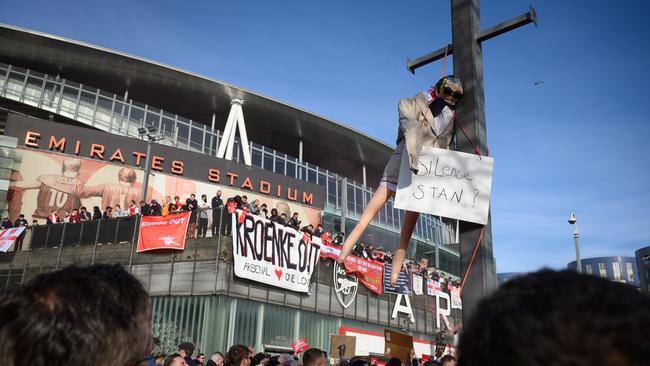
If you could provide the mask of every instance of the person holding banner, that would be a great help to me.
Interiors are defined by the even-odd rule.
[[[343,263],[364,231],[380,210],[396,192],[402,154],[408,154],[409,168],[416,175],[418,171],[418,160],[423,146],[428,146],[446,149],[450,148],[454,134],[454,108],[463,96],[463,85],[461,80],[453,75],[443,76],[428,93],[420,92],[413,97],[400,100],[398,105],[399,119],[397,146],[386,166],[379,186],[354,229],[347,237],[337,261]],[[397,281],[406,253],[407,247],[418,218],[419,212],[406,211],[401,230],[399,243],[394,255],[390,282],[394,285]]]

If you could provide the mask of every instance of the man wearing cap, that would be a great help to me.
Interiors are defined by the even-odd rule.
[[[188,342],[184,342],[180,344],[179,344],[178,348],[179,352],[178,353],[183,357],[185,361],[188,366],[198,366],[195,360],[194,361],[191,357],[194,350],[194,346],[192,343]]]

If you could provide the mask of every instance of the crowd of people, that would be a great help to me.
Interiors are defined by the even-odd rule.
[[[56,271],[41,273],[19,287],[0,294],[0,366],[86,365],[103,366],[184,366],[325,366],[329,364],[326,353],[314,347],[302,353],[301,357],[257,353],[247,345],[232,345],[224,355],[217,352],[208,357],[200,353],[193,359],[195,346],[189,342],[180,343],[177,353],[167,355],[154,353],[149,296],[139,281],[119,264],[97,264],[85,267],[69,266]],[[650,337],[650,297],[627,285],[594,276],[566,271],[560,272],[545,270],[509,281],[478,304],[473,316],[463,325],[457,350],[459,366],[475,366],[506,364],[518,366],[567,365],[586,366],[595,364],[640,366],[648,364],[647,348]],[[341,361],[338,366],[371,366],[371,360],[366,356]],[[455,365],[455,359],[447,356],[427,361],[424,366]],[[390,358],[387,366],[417,366],[420,360],[412,358],[411,363]]]
[[[184,342],[178,345],[177,352],[167,355],[163,353],[158,353],[152,357],[153,365],[174,366],[325,366],[329,365],[325,352],[317,348],[312,348],[302,352],[301,357],[285,353],[272,355],[268,353],[260,352],[256,353],[252,347],[240,344],[232,346],[226,353],[214,352],[208,359],[204,353],[198,353],[197,358],[192,357],[195,347],[191,342]],[[339,359],[336,366],[378,366],[376,358],[355,356],[349,359]],[[422,362],[422,366],[456,366],[456,358],[448,354]],[[409,365],[405,365],[399,358],[391,358],[383,364],[387,366],[419,366],[420,360],[414,357]]]

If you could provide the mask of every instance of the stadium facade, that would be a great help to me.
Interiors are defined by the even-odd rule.
[[[612,281],[624,283],[639,288],[639,274],[637,264],[635,257],[619,256],[612,256],[608,257],[599,257],[585,258],[581,259],[582,272],[588,274],[608,279]],[[576,271],[577,267],[576,261],[572,261],[566,265],[568,270]]]
[[[146,188],[147,199],[207,194],[209,200],[219,189],[226,197],[243,194],[289,213],[298,211],[304,223],[322,223],[326,231],[345,232],[354,226],[376,187],[393,148],[349,127],[282,102],[222,82],[137,57],[43,33],[2,25],[0,29],[0,174],[0,200],[12,222],[20,214],[43,225],[49,212],[121,203],[125,208],[131,199],[139,201],[147,161],[153,172]],[[337,282],[332,261],[323,258],[314,273],[309,294],[301,294],[234,277],[229,253],[233,238],[222,234],[223,212],[209,216],[211,225],[218,226],[217,236],[188,240],[184,251],[135,253],[136,230],[134,221],[118,220],[35,227],[29,230],[21,248],[0,255],[0,288],[6,289],[19,285],[36,274],[71,264],[122,263],[143,282],[152,299],[154,332],[168,349],[181,340],[194,341],[201,352],[222,351],[234,343],[250,344],[259,349],[284,349],[302,337],[312,346],[328,348],[330,334],[353,334],[364,337],[357,349],[358,354],[378,353],[384,328],[402,329],[418,339],[417,353],[430,353],[435,334],[451,326],[436,321],[436,307],[444,306],[431,295],[411,296],[414,322],[392,314],[398,296],[374,293],[360,285],[352,306],[344,307],[337,300]],[[425,259],[452,280],[459,278],[460,264],[454,223],[423,214],[417,224],[407,258],[419,262]],[[360,241],[391,251],[397,243],[403,214],[388,202]],[[245,164],[241,138],[235,140],[231,159],[217,158],[233,103],[242,108],[249,147],[250,165]],[[146,156],[147,142],[141,138],[137,129],[153,127],[165,138],[153,144],[151,156]],[[460,310],[453,309],[449,319],[460,323]]]

